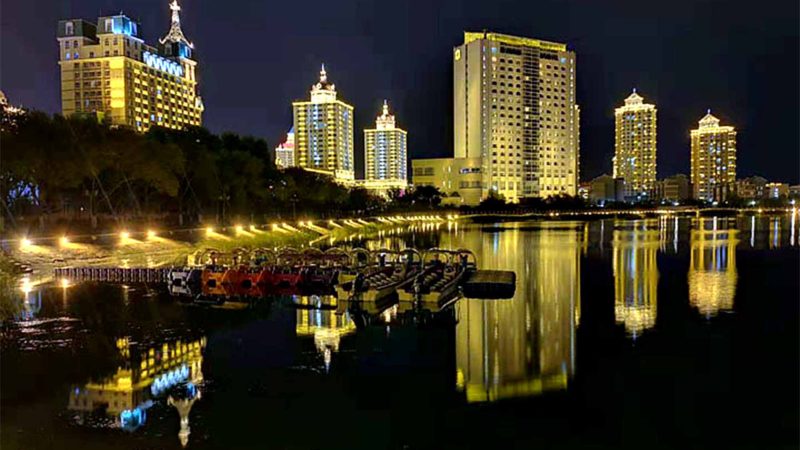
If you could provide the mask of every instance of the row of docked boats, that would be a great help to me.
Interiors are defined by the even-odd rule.
[[[169,290],[174,295],[222,300],[233,298],[256,298],[276,295],[326,293],[336,293],[339,298],[358,298],[365,301],[377,301],[396,292],[400,300],[440,301],[457,293],[459,286],[477,267],[474,254],[467,249],[449,250],[434,248],[422,251],[410,248],[397,251],[386,249],[370,251],[362,248],[348,249],[334,247],[324,251],[314,248],[303,249],[285,248],[276,251],[269,249],[238,249],[230,252],[208,249],[192,256],[193,264],[187,267],[170,270],[167,275]]]

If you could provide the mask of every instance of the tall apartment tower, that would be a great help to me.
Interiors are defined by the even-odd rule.
[[[693,193],[693,198],[708,201],[719,201],[724,200],[728,192],[732,190],[736,179],[736,132],[733,126],[719,126],[720,121],[708,110],[707,114],[699,121],[699,128],[690,131],[691,137],[691,178]]]
[[[625,100],[623,106],[615,109],[615,155],[613,159],[613,177],[625,179],[625,195],[629,198],[652,198],[655,192],[656,178],[656,147],[657,111],[655,105],[644,103],[644,99],[634,91]]]
[[[407,187],[407,132],[396,126],[394,115],[390,114],[388,103],[384,100],[382,114],[377,117],[375,129],[364,129],[365,143],[365,181],[367,185],[377,189],[403,188]]]
[[[575,91],[576,66],[575,53],[564,44],[487,32],[465,32],[464,43],[454,49],[454,158],[481,158],[482,194],[484,198],[491,192],[500,194],[511,202],[527,197],[545,197],[562,194],[577,195],[579,163],[579,109],[576,104]]]
[[[154,126],[178,129],[202,125],[203,102],[197,91],[197,63],[193,58],[194,48],[181,31],[178,2],[174,0],[170,5],[172,12],[171,29],[156,47],[146,44],[139,34],[139,24],[123,14],[99,17],[96,24],[80,19],[61,20],[58,24],[59,60],[61,79],[62,113],[66,116],[74,114],[93,114],[115,125],[131,127],[142,132]]]
[[[354,181],[354,151],[353,106],[338,99],[335,85],[328,82],[327,74],[324,65],[321,69],[319,82],[313,85],[310,92],[310,100],[292,102],[295,136],[295,164],[304,169],[330,175],[337,181],[348,183]]]

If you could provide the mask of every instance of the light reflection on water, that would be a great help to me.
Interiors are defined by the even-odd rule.
[[[498,223],[486,225],[453,223],[419,226],[412,235],[390,230],[372,241],[351,243],[372,249],[416,247],[470,248],[476,255],[480,268],[510,270],[517,274],[517,290],[510,300],[461,299],[454,307],[453,346],[445,351],[453,363],[452,388],[466,403],[495,401],[569,389],[580,369],[576,363],[581,348],[577,338],[583,305],[607,294],[610,300],[608,323],[614,323],[631,345],[658,329],[660,303],[671,304],[680,299],[657,297],[664,285],[664,255],[685,264],[687,303],[695,314],[707,320],[735,310],[738,278],[737,251],[753,248],[769,250],[796,245],[796,230],[793,217],[765,217],[620,220]],[[208,380],[203,374],[224,372],[226,367],[209,367],[203,356],[215,328],[200,337],[184,337],[180,328],[166,328],[148,342],[131,342],[128,330],[120,330],[116,343],[119,364],[113,373],[71,385],[66,408],[75,422],[92,427],[134,430],[148,426],[148,413],[154,405],[169,406],[179,413],[178,441],[184,446],[190,439],[190,410],[205,391]],[[313,351],[312,365],[301,358],[286,365],[292,369],[309,369],[322,377],[337,371],[336,361],[360,357],[351,340],[362,332],[350,303],[333,297],[301,296],[286,300],[295,307],[288,323],[270,322],[269,326],[290,326],[295,337]],[[70,314],[73,286],[50,291],[51,310],[40,286],[24,285],[16,348],[24,352],[73,347],[74,334],[82,329],[81,319]],[[404,303],[383,305],[359,304],[358,316],[372,317],[371,324],[386,328],[385,338],[395,329],[409,326],[400,319],[414,308]],[[601,261],[608,270],[607,292],[593,286],[581,288],[582,268],[589,259]],[[121,286],[118,307],[127,310],[143,303],[141,292]],[[242,346],[256,346],[264,343],[243,341]],[[156,310],[162,305],[151,302],[147,307]]]

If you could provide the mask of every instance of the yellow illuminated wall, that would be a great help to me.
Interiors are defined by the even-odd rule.
[[[736,180],[736,130],[730,126],[719,126],[720,121],[709,112],[699,122],[698,128],[691,131],[691,180],[693,192],[693,198],[707,201],[724,200],[721,190],[733,190],[733,185]]]
[[[353,121],[354,107],[338,99],[335,85],[328,82],[326,72],[323,65],[319,82],[312,86],[309,101],[296,101],[292,103],[295,137],[295,163],[298,167],[330,175],[337,181],[347,183],[355,180],[354,162]]]
[[[454,158],[481,158],[482,198],[494,192],[513,202],[525,197],[546,197],[563,194],[577,195],[579,161],[579,109],[575,99],[576,55],[564,44],[503,34],[466,32],[463,44],[453,50],[454,84]]]
[[[650,197],[654,195],[656,179],[656,161],[657,111],[655,105],[644,103],[642,98],[634,89],[633,93],[625,99],[624,106],[615,109],[615,154],[613,160],[613,178],[624,178],[626,196],[641,196]]]
[[[537,232],[510,230],[501,233],[469,233],[465,235],[468,242],[443,238],[442,247],[463,247],[474,249],[478,260],[483,265],[516,271],[517,277],[517,288],[514,298],[509,300],[462,300],[457,304],[456,347],[456,387],[465,392],[468,402],[491,401],[503,398],[538,394],[545,390],[566,388],[568,380],[574,373],[575,331],[580,311],[580,264],[581,232],[545,229]]]
[[[691,230],[690,241],[691,252],[688,278],[689,298],[690,304],[706,317],[712,317],[723,311],[729,311],[733,309],[737,281],[736,258],[736,246],[738,242],[738,230],[732,229],[719,230],[715,229],[705,230],[701,221],[698,229]]]
[[[614,229],[612,241],[613,253],[612,257],[615,292],[615,319],[618,324],[622,324],[629,335],[635,337],[655,325],[657,312],[657,292],[659,276],[656,257],[660,245],[659,230],[645,229],[643,221],[635,221],[632,229]],[[622,226],[626,222],[619,222],[616,226]]]
[[[364,130],[365,146],[365,186],[369,189],[379,189],[402,188],[407,187],[407,131],[395,126],[395,116],[389,113],[388,103],[384,102],[382,113],[376,120],[376,128]]]
[[[142,132],[147,131],[152,125],[175,129],[184,129],[202,124],[203,102],[197,91],[197,62],[190,58],[181,56],[164,57],[161,49],[147,44],[134,32],[116,29],[102,29],[104,22],[109,20],[131,22],[129,18],[121,15],[98,18],[98,26],[78,19],[63,20],[59,24],[59,59],[61,87],[62,114],[66,116],[77,114],[94,114],[114,125],[128,126]]]

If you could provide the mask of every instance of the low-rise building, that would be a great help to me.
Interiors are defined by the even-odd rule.
[[[275,149],[275,162],[278,169],[285,169],[295,167],[294,128],[293,126],[287,134],[286,140],[280,144]]]
[[[777,199],[784,198],[789,196],[789,186],[787,183],[771,182],[766,184],[766,197],[772,199]]]
[[[607,174],[603,174],[589,182],[589,201],[594,204],[603,204],[607,202],[623,202],[625,199],[625,181],[621,178],[615,178]]]
[[[481,175],[481,158],[435,158],[433,159],[420,159],[412,160],[412,182],[414,186],[434,186],[443,193],[442,204],[460,206],[473,206],[479,204],[481,199],[482,180]]]
[[[766,187],[768,182],[765,178],[757,176],[747,177],[749,178],[740,179],[735,182],[737,197],[750,200],[765,198],[766,192]]]
[[[687,175],[682,174],[679,174],[656,181],[655,188],[656,192],[655,199],[673,202],[677,202],[684,201],[690,198],[691,194],[691,184]]]

